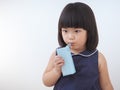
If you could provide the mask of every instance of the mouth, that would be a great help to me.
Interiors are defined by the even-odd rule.
[[[74,46],[74,43],[70,43],[68,44],[70,47]]]

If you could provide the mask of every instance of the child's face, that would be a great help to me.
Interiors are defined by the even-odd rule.
[[[71,48],[72,50],[80,52],[81,51],[86,49],[87,33],[87,31],[81,28],[63,28],[61,29],[62,31],[62,36],[65,43],[68,44],[70,43],[71,44]]]

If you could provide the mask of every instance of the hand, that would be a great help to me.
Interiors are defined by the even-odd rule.
[[[61,68],[64,64],[64,62],[63,58],[57,55],[56,57],[55,55],[54,64],[54,70],[59,73],[61,73]]]

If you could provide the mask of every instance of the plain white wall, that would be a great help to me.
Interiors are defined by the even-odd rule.
[[[42,83],[42,80],[41,80],[43,72],[48,62],[50,56],[53,51],[58,47],[57,36],[57,27],[59,16],[63,8],[67,3],[71,2],[80,1],[84,2],[90,6],[92,8],[96,18],[98,29],[100,41],[99,42],[98,48],[106,57],[108,63],[108,67],[110,75],[111,80],[115,90],[120,90],[120,77],[119,79],[120,74],[120,70],[118,70],[120,67],[120,60],[119,53],[120,47],[119,49],[120,43],[119,39],[120,37],[120,15],[119,11],[120,7],[120,1],[118,0],[102,0],[98,1],[94,0],[54,0],[20,0],[0,0],[0,90],[51,90],[52,88],[45,87]]]

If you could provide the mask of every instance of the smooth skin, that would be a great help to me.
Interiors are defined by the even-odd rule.
[[[81,28],[62,28],[61,32],[62,32],[63,39],[66,44],[69,44],[70,42],[71,46],[71,52],[75,54],[77,54],[85,50],[86,48],[87,35],[87,31]],[[50,58],[50,59],[43,75],[43,82],[46,86],[51,87],[49,86],[54,86],[58,79],[60,78],[61,74],[61,68],[64,64],[64,60],[60,56],[56,55],[56,52],[54,51]],[[105,58],[103,54],[99,52],[98,57],[98,63],[99,73],[100,85],[102,90],[113,90],[113,88],[110,80],[108,71],[107,67],[107,63]]]

